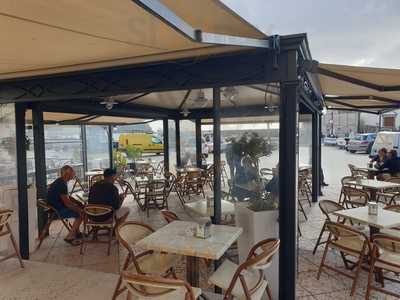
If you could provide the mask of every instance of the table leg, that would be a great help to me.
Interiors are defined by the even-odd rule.
[[[370,201],[375,202],[376,202],[376,192],[378,192],[374,189],[371,189],[370,192]]]
[[[199,265],[199,258],[191,256],[187,256],[186,260],[186,264],[187,280],[190,285],[194,287],[199,287],[200,285],[200,278],[199,274],[200,270]]]
[[[370,235],[370,239],[371,241],[374,234],[378,234],[380,231],[380,229],[376,227],[372,226],[369,226]]]
[[[214,263],[214,270],[216,271],[219,267],[221,264],[221,260],[215,260]],[[215,285],[214,292],[217,294],[222,294],[222,289],[220,287],[216,286]]]

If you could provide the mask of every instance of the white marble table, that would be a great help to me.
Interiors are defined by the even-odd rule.
[[[214,216],[214,209],[213,202],[209,203],[212,205],[208,206],[207,205],[207,200],[200,200],[193,202],[189,203],[185,203],[185,208],[194,213],[202,217],[210,217]],[[221,214],[225,216],[226,215],[234,215],[235,213],[235,205],[230,202],[225,200],[221,200]]]
[[[187,281],[193,286],[199,287],[199,258],[203,258],[207,259],[216,260],[220,259],[227,250],[239,237],[243,230],[242,228],[222,225],[211,225],[211,237],[204,239],[198,238],[193,235],[197,224],[193,222],[181,221],[175,221],[170,223],[138,242],[137,245],[148,250],[160,251],[186,256],[187,260],[186,266],[187,268]]]
[[[395,227],[400,226],[400,213],[388,210],[383,209],[380,207],[378,207],[378,215],[372,215],[368,214],[368,207],[367,206],[363,207],[342,210],[338,211],[332,213],[335,215],[344,218],[351,219],[358,222],[369,225],[370,229],[370,235],[377,233],[382,229]]]
[[[359,181],[355,180],[346,182],[349,185],[357,186],[369,189],[371,192],[370,191],[371,197],[371,201],[376,201],[376,192],[391,188],[400,188],[400,184],[391,182],[381,181],[376,180],[372,179],[363,179]]]

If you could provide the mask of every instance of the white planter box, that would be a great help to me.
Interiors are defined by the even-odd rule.
[[[11,229],[16,240],[19,246],[19,232],[18,205],[18,192],[16,186],[0,186],[0,207],[14,210],[14,213],[11,218],[10,225]],[[28,189],[28,200],[29,222],[29,248],[30,252],[34,252],[37,242],[38,233],[37,224],[37,216],[36,193],[36,187],[32,187]],[[9,253],[14,251],[10,239],[8,237],[0,239],[0,252],[4,251]]]
[[[279,238],[279,225],[278,220],[279,214],[279,210],[254,212],[246,207],[239,204],[236,207],[235,211],[236,225],[243,228],[243,232],[238,241],[239,259],[241,264],[246,258],[252,246],[262,240],[270,238]],[[271,267],[264,271],[266,277],[269,282],[272,293],[273,299],[279,299],[279,252],[274,256]]]

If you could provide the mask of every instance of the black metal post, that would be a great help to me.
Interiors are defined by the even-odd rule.
[[[114,167],[113,154],[113,127],[114,126],[110,125],[108,127],[108,137],[109,155],[109,162],[110,168],[112,168]]]
[[[163,143],[164,161],[164,168],[165,172],[169,172],[169,138],[168,123],[168,119],[163,119]]]
[[[88,167],[87,148],[87,138],[86,129],[86,125],[81,125],[81,134],[82,148],[82,152],[83,170],[83,176],[85,176],[85,172],[88,171]]]
[[[26,150],[26,134],[25,129],[26,121],[25,123],[26,106],[22,103],[17,103],[15,106],[16,139],[16,150],[17,168],[18,202],[19,235],[19,247],[21,255],[23,259],[29,259],[29,221],[27,181],[27,173]]]
[[[214,196],[214,212],[213,221],[215,224],[219,224],[221,220],[221,156],[221,106],[221,101],[220,88],[213,88],[213,153],[214,175],[214,190],[213,188]]]
[[[298,165],[298,100],[297,59],[297,55],[296,51],[290,51],[282,54],[281,58],[282,68],[286,68],[287,74],[286,80],[280,82],[281,93],[280,98],[280,108],[279,155],[279,189],[280,193],[279,218],[280,239],[279,276],[279,299],[292,300],[296,300],[296,259],[297,247],[296,243],[297,233],[297,223]]]
[[[32,110],[33,135],[34,139],[34,148],[35,170],[35,178],[37,194],[37,199],[46,199],[47,195],[47,177],[46,166],[45,143],[44,125],[43,116],[43,112],[38,105],[33,105]],[[42,208],[38,208],[38,228],[40,233],[47,222],[47,215]]]
[[[196,119],[195,121],[195,125],[196,143],[196,164],[198,168],[202,167],[202,140],[201,123],[201,119]]]
[[[176,119],[175,122],[175,127],[176,151],[176,163],[177,167],[180,167],[181,165],[181,147],[180,130],[180,120]]]
[[[378,127],[378,131],[382,130],[381,129],[382,124],[381,126],[382,123],[382,115],[380,112],[379,114],[378,123],[379,121]]]
[[[312,117],[312,202],[318,202],[318,199],[320,187],[320,171],[321,167],[319,163],[319,147],[320,136],[319,119],[320,117],[319,112],[313,112]]]
[[[319,121],[318,119],[320,131],[319,135],[318,144],[319,149],[318,154],[318,161],[320,168],[320,172],[323,172],[322,167],[322,141],[321,137],[322,131],[322,117],[323,116],[319,115]],[[321,192],[321,184],[319,184],[318,187],[318,196]],[[320,178],[322,175],[322,173],[320,173]]]

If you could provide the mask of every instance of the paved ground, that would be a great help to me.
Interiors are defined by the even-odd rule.
[[[366,286],[366,272],[362,272],[355,297],[350,298],[350,280],[344,276],[332,273],[322,275],[321,279],[317,281],[316,274],[321,258],[323,247],[320,247],[315,256],[311,254],[324,220],[316,203],[309,207],[307,203],[306,208],[309,220],[300,219],[300,225],[303,236],[299,240],[299,268],[297,290],[298,299],[363,299]],[[90,245],[83,256],[79,254],[79,248],[69,246],[63,240],[66,231],[60,226],[53,226],[50,237],[44,242],[40,250],[32,255],[33,260],[47,263],[77,267],[84,269],[112,273],[118,273],[125,255],[124,251],[114,244],[111,255],[107,257],[105,245]],[[340,189],[340,179],[350,173],[346,164],[351,163],[357,166],[365,166],[367,161],[367,154],[353,154],[331,147],[323,147],[322,164],[329,187],[324,189],[325,196],[320,199],[331,199],[337,201]],[[136,203],[126,203],[132,209],[129,219],[138,220],[150,224],[156,229],[166,224],[157,210],[152,210],[149,218],[137,210]],[[174,211],[183,219],[192,219],[186,212],[175,198],[170,200],[170,209]],[[206,279],[212,271],[204,263],[201,267],[202,289],[210,289]],[[329,254],[329,262],[342,266],[338,254]],[[184,278],[185,274],[184,260],[178,267],[178,274]],[[272,157],[265,162],[276,165],[276,157]],[[379,295],[374,295],[373,299],[395,299]],[[397,289],[394,284],[387,284],[390,288]]]

